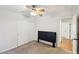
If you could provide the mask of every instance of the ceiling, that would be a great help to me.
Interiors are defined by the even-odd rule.
[[[76,12],[77,8],[78,6],[79,8],[79,6],[73,5],[38,5],[35,7],[44,7],[45,9],[46,14],[55,15],[59,14],[60,13],[68,13],[66,12],[74,14]],[[9,11],[18,12],[22,11],[29,12],[29,9],[25,8],[25,6],[23,5],[0,5],[0,10],[8,10]]]

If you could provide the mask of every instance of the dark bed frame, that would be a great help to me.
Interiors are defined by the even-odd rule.
[[[52,47],[55,47],[56,45],[56,32],[52,32],[44,31],[38,31],[38,43],[40,39],[41,40],[47,41],[52,43]]]

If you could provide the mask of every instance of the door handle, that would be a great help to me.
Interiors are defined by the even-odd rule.
[[[75,39],[73,40],[77,40],[79,39]]]

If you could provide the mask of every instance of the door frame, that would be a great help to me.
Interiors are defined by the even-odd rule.
[[[72,27],[72,33],[73,45],[73,54],[77,54],[77,50],[78,52],[77,48],[78,44],[77,46],[78,40],[77,41],[78,36],[77,38],[78,28],[78,21],[77,23],[78,19],[78,14],[75,14],[73,17],[72,22],[73,26]]]

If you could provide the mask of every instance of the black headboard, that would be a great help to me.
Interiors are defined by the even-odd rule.
[[[41,40],[44,40],[50,42],[54,43],[53,44],[53,47],[55,47],[56,39],[56,32],[52,32],[44,31],[38,31],[38,43],[40,39]]]

